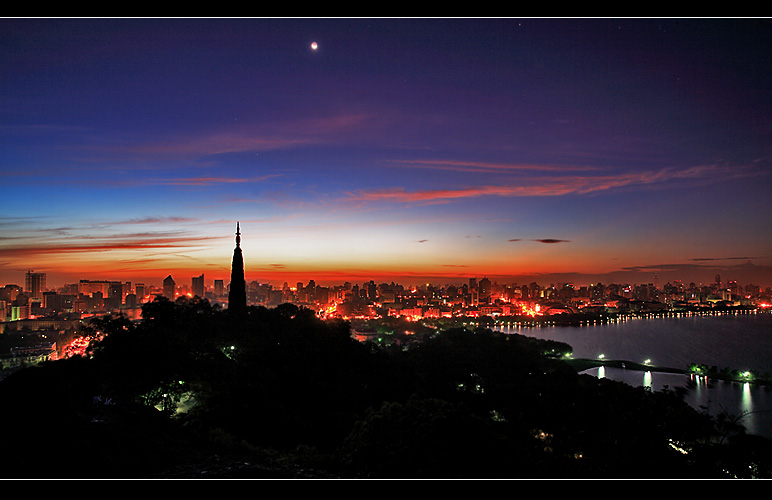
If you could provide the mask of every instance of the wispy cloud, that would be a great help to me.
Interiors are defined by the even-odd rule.
[[[356,201],[421,202],[437,202],[488,196],[523,197],[528,196],[558,196],[575,194],[579,195],[611,190],[624,187],[650,185],[681,179],[700,179],[716,173],[716,168],[711,166],[682,169],[664,169],[656,171],[635,172],[604,176],[572,176],[568,177],[531,179],[531,185],[495,185],[473,186],[454,189],[435,189],[410,192],[401,187],[378,190],[365,190],[349,193],[349,199]]]
[[[757,258],[755,257],[726,257],[722,258],[693,258],[688,260],[700,262],[705,261],[715,261],[736,260],[740,260],[749,261]]]
[[[14,232],[16,236],[0,247],[3,256],[10,258],[21,258],[27,256],[100,253],[104,252],[130,250],[145,250],[196,249],[206,245],[205,241],[221,239],[221,237],[203,237],[181,227],[189,223],[202,223],[194,218],[171,216],[150,216],[134,218],[98,221],[70,226],[41,226],[39,221],[34,224],[19,224],[25,221],[16,221]],[[143,230],[155,225],[171,228],[157,231]],[[127,228],[134,229],[134,225],[139,231],[123,231]],[[9,219],[3,222],[13,225],[13,221]]]
[[[174,224],[190,222],[199,222],[199,219],[185,217],[169,216],[167,217],[148,217],[128,219],[127,220],[110,222],[110,225],[135,224],[145,224],[166,223],[170,223]]]
[[[542,239],[535,239],[527,240],[527,241],[539,242],[540,243],[548,244],[565,243],[570,242],[570,240],[556,239],[549,238],[546,238]],[[511,242],[515,242],[526,241],[526,240],[520,239],[510,239],[507,241]]]
[[[217,237],[194,238],[188,237],[164,238],[142,237],[136,235],[132,237],[125,238],[121,241],[110,241],[119,239],[118,236],[103,237],[105,241],[93,241],[87,238],[89,243],[49,243],[29,245],[14,245],[4,246],[2,250],[4,255],[8,257],[19,257],[29,255],[45,255],[102,252],[121,250],[142,250],[192,248],[201,247],[204,240],[219,240],[223,238]]]
[[[485,172],[514,172],[531,171],[554,172],[583,171],[598,171],[601,167],[576,165],[518,164],[444,160],[401,160],[400,163],[408,165],[413,168],[426,168],[478,173]]]
[[[235,183],[258,182],[281,175],[279,174],[274,174],[251,178],[225,177],[213,177],[209,176],[180,178],[173,179],[149,180],[148,183],[153,184],[185,186],[208,186],[218,184],[230,184]]]
[[[85,146],[81,149],[94,153],[113,156],[118,154],[120,158],[188,158],[254,151],[255,152],[283,149],[311,143],[310,139],[303,139],[297,135],[285,136],[263,134],[257,130],[247,132],[217,132],[198,134],[191,133],[186,135],[162,137],[153,141],[128,141],[98,146]]]
[[[372,115],[357,113],[340,113],[315,118],[289,119],[282,122],[271,121],[270,125],[244,124],[218,130],[167,136],[151,141],[139,141],[93,147],[88,147],[93,151],[100,151],[104,153],[145,157],[186,158],[248,152],[260,152],[294,148],[327,142],[332,138],[336,141],[350,133],[361,130],[364,125],[374,120]]]

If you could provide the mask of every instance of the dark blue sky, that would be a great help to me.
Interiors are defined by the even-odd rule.
[[[278,282],[313,279],[319,282],[394,277],[403,281],[438,276],[461,279],[483,275],[514,279],[651,282],[656,271],[660,280],[712,281],[714,275],[772,286],[771,176],[772,138],[772,25],[769,20],[727,19],[1,19],[0,24],[0,152],[1,200],[0,279],[18,283],[27,268],[47,272],[54,283],[89,278],[159,281],[174,272],[184,281],[205,272],[207,282],[227,275],[236,219],[241,221],[247,280]]]

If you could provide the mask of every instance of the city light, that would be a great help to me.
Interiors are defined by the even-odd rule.
[[[610,456],[609,471],[677,467],[680,452],[692,454],[680,470],[709,475],[697,458],[713,454],[714,431],[693,449],[679,438],[702,432],[702,419],[668,406],[724,385],[754,391],[772,384],[754,325],[772,319],[772,240],[769,236],[772,57],[770,19],[631,18],[320,18],[0,18],[3,36],[0,171],[0,378],[3,389],[26,381],[12,372],[32,366],[27,383],[56,393],[55,405],[37,403],[44,391],[3,390],[26,401],[0,410],[9,419],[52,425],[24,433],[1,427],[23,445],[4,446],[9,463],[65,473],[67,466],[119,464],[98,449],[120,441],[157,457],[154,462],[116,451],[121,460],[148,468],[179,452],[178,472],[200,456],[218,460],[206,475],[237,475],[225,462],[242,453],[282,466],[309,451],[302,473],[333,455],[341,471],[355,463],[364,478],[378,475],[367,461],[389,460],[389,474],[410,471],[409,459],[428,470],[440,448],[455,470],[544,474],[555,465],[563,476],[586,476]],[[201,405],[179,422],[206,439],[207,453],[198,454],[157,433],[149,447],[133,437],[153,421],[125,427],[119,441],[103,432],[136,408],[142,401],[166,412]],[[67,421],[66,406],[78,409],[78,432],[89,444],[50,441]],[[113,395],[116,406],[91,415],[92,392]],[[84,383],[42,379],[60,368]]]
[[[523,314],[533,317],[543,314],[541,312],[541,306],[538,304],[521,304]]]

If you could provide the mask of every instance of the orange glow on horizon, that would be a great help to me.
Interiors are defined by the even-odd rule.
[[[458,245],[442,243],[430,248],[431,243],[390,245],[380,250],[355,248],[351,255],[329,254],[329,250],[339,246],[329,243],[318,248],[313,244],[305,248],[294,243],[290,251],[283,256],[284,247],[254,236],[242,242],[246,281],[278,286],[313,280],[322,286],[333,286],[347,282],[360,284],[372,280],[379,282],[395,282],[408,286],[430,282],[434,284],[461,284],[470,278],[486,276],[500,284],[520,281],[518,277],[548,285],[554,278],[546,277],[543,283],[538,277],[565,274],[603,275],[638,267],[612,258],[612,252],[592,252],[579,246],[579,241],[558,240],[524,243],[517,239],[500,246],[473,247],[468,240],[459,240]],[[47,274],[47,286],[51,289],[84,279],[138,282],[151,286],[161,286],[164,277],[171,275],[177,284],[190,286],[191,278],[205,275],[205,286],[212,286],[215,280],[221,280],[227,285],[230,279],[233,238],[218,237],[224,242],[215,247],[197,246],[196,240],[181,244],[177,249],[143,248],[100,250],[76,251],[77,245],[64,252],[7,254],[5,265],[0,271],[0,281],[5,284],[24,284],[24,273],[30,268]],[[651,279],[647,266],[640,266],[641,282]],[[600,281],[594,277],[582,285]],[[714,273],[708,270],[706,280]],[[683,277],[688,281],[703,281]]]
[[[248,282],[255,281],[262,283],[294,284],[311,280],[321,284],[343,283],[347,281],[355,283],[376,280],[392,281],[396,278],[413,281],[405,285],[419,283],[431,277],[441,280],[466,281],[469,277],[484,276],[504,276],[518,274],[538,274],[548,272],[546,266],[542,269],[530,268],[526,271],[509,266],[471,265],[459,268],[438,265],[421,267],[415,266],[373,266],[367,269],[363,268],[328,267],[309,265],[289,266],[273,269],[267,266],[258,269],[250,268],[248,253],[245,257],[245,274]],[[160,285],[165,277],[171,275],[178,284],[188,283],[192,278],[204,274],[207,285],[221,279],[227,284],[230,279],[230,261],[219,264],[181,265],[177,262],[169,262],[169,266],[159,265],[149,266],[142,263],[134,266],[125,263],[121,265],[111,260],[91,260],[83,263],[70,261],[65,264],[53,262],[48,265],[38,259],[35,269],[48,275],[48,286],[59,286],[69,283],[75,283],[82,279],[142,282],[148,285]],[[26,270],[18,269],[15,274],[17,278],[5,278],[7,283],[23,280]]]

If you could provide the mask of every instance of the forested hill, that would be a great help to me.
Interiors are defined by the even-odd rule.
[[[19,371],[0,382],[1,422],[4,444],[0,469],[5,478],[637,478],[772,477],[770,441],[745,435],[729,422],[718,422],[686,405],[677,392],[651,390],[579,374],[555,354],[571,347],[485,329],[451,329],[428,336],[406,349],[353,340],[348,322],[319,320],[312,311],[287,304],[274,308],[251,307],[244,316],[235,316],[203,300],[182,298],[174,303],[162,298],[143,307],[143,321],[135,324],[123,318],[103,318],[93,325],[104,337],[91,345],[89,356],[56,361]]]

